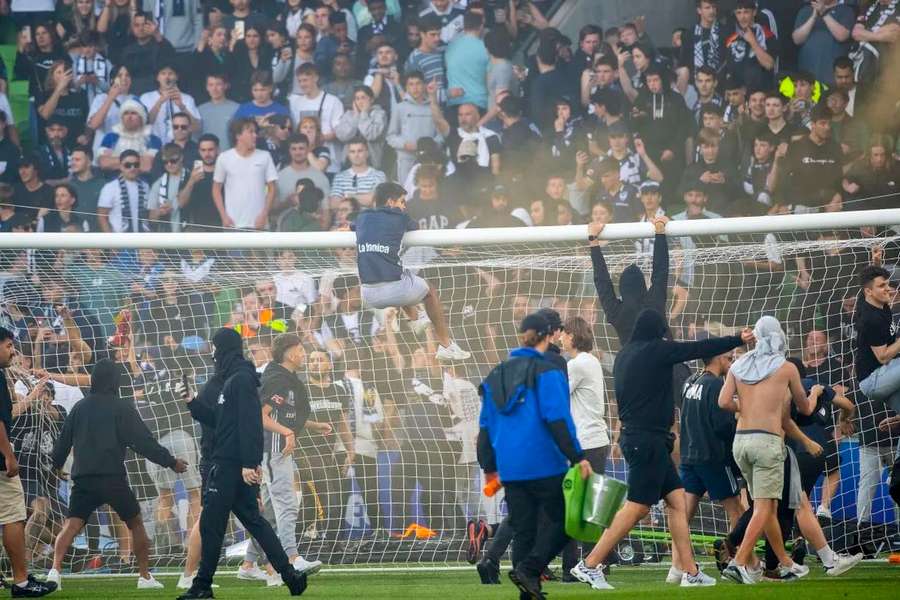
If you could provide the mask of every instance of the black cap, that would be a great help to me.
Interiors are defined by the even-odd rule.
[[[290,125],[290,116],[283,114],[276,114],[268,117],[268,122],[273,125],[283,126]]]
[[[509,190],[504,184],[498,184],[493,186],[491,190],[491,195],[500,196],[500,195],[505,196],[509,196]]]
[[[629,135],[629,130],[626,124],[622,121],[617,121],[608,126],[607,133],[609,136],[622,135]]]
[[[541,308],[535,313],[544,317],[548,323],[552,332],[558,331],[564,328],[563,326],[560,314],[555,310],[551,308]]]
[[[526,316],[522,321],[519,328],[519,332],[523,333],[529,330],[533,330],[540,336],[544,336],[551,333],[551,326],[545,317],[538,313],[533,313]]]
[[[60,117],[57,115],[53,115],[47,119],[44,126],[46,128],[53,126],[60,126],[68,128],[68,124]]]

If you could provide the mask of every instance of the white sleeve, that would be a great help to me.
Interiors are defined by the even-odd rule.
[[[578,360],[573,360],[568,363],[567,371],[568,370],[569,387],[570,394],[579,387],[584,378],[585,375]]]
[[[326,107],[327,109],[327,118],[322,119],[323,123],[322,124],[323,133],[333,133],[344,112],[343,105],[337,97],[329,94],[329,100],[325,103],[331,105]]]
[[[159,193],[161,185],[162,176],[154,181],[152,185],[148,196],[147,207],[148,210],[155,210],[159,208]]]
[[[107,94],[99,94],[94,97],[89,110],[88,121],[95,116],[105,101]]]
[[[117,195],[115,186],[108,184],[102,188],[98,198],[98,208],[112,208],[114,200]]]
[[[273,160],[270,153],[266,152],[265,151],[267,164],[266,165],[266,182],[269,183],[278,181],[278,173]]]
[[[192,96],[186,94],[182,94],[183,100],[188,113],[195,119],[198,121],[202,121],[202,117]]]
[[[777,264],[783,264],[783,259],[782,254],[780,250],[775,236],[771,232],[765,236],[764,242],[767,259],[770,262]]]
[[[7,124],[15,124],[15,117],[13,114],[11,106],[6,95],[0,92],[0,110],[2,110],[7,117]]]
[[[226,178],[227,170],[227,165],[225,165],[225,160],[227,160],[227,152],[220,155],[219,156],[216,161],[215,166],[213,177],[213,181],[217,183],[224,183]]]

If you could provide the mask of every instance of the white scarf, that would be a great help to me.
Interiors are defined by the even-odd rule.
[[[139,130],[132,132],[127,132],[124,128],[121,122],[113,126],[113,132],[119,136],[115,146],[112,152],[113,156],[119,156],[124,150],[133,150],[142,155],[147,153],[147,143],[151,134],[151,126],[144,126]]]
[[[756,339],[756,346],[733,363],[731,371],[737,379],[746,384],[752,385],[764,380],[770,376],[785,363],[786,341],[785,335],[778,320],[771,316],[763,316],[757,322],[753,332]]]
[[[476,157],[477,163],[480,167],[486,168],[490,166],[490,152],[486,140],[489,135],[494,135],[492,131],[483,127],[479,127],[478,131],[474,132],[467,132],[460,128],[456,129],[461,141],[477,141],[477,153]],[[458,156],[453,158],[458,160]]]

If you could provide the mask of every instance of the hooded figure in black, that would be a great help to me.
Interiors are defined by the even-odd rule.
[[[188,466],[185,462],[176,458],[155,440],[132,403],[119,397],[122,366],[108,358],[97,362],[92,371],[90,393],[75,404],[66,418],[52,454],[54,468],[61,469],[72,450],[74,458],[71,476],[74,483],[69,500],[68,518],[55,543],[54,564],[47,579],[58,583],[63,559],[74,539],[96,508],[108,503],[125,523],[131,532],[138,568],[145,587],[156,587],[149,571],[149,540],[142,521],[139,503],[129,485],[125,468],[126,450],[130,448],[150,461],[182,474]]]
[[[208,482],[200,520],[201,559],[198,571],[190,588],[179,600],[191,600],[199,598],[213,598],[211,586],[221,553],[222,544],[230,514],[233,512],[262,548],[274,569],[279,573],[292,595],[301,595],[308,585],[306,575],[298,573],[291,564],[270,524],[260,515],[258,501],[263,449],[263,430],[261,409],[258,390],[259,378],[253,364],[243,357],[243,340],[234,329],[222,328],[213,336],[215,372],[216,377],[221,379],[222,389],[215,406],[215,425]]]
[[[651,288],[647,289],[643,273],[636,264],[629,265],[620,276],[619,283],[620,299],[616,294],[601,247],[593,239],[590,250],[596,290],[607,321],[615,330],[621,346],[630,339],[637,315],[645,308],[653,309],[661,314],[666,314],[667,285],[669,270],[669,256],[667,240],[664,232],[655,235],[651,279]]]
[[[637,316],[630,341],[619,351],[614,364],[615,390],[621,427],[619,445],[628,467],[628,490],[627,501],[586,559],[571,571],[581,580],[586,572],[597,578],[593,571],[632,527],[647,515],[651,506],[664,498],[669,508],[669,527],[679,556],[676,567],[684,572],[682,585],[712,585],[715,581],[701,573],[694,560],[686,518],[683,486],[671,457],[674,437],[670,432],[674,417],[674,406],[671,386],[673,365],[690,360],[722,354],[744,343],[740,336],[732,336],[693,342],[676,342],[664,339],[669,329],[661,312],[647,308]]]

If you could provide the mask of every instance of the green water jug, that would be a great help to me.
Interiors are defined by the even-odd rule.
[[[563,488],[566,509],[565,516],[565,529],[568,536],[579,541],[594,542],[598,540],[604,529],[608,527],[623,502],[627,492],[627,485],[623,482],[608,476],[593,474],[586,480],[581,478],[579,467],[575,466],[568,471],[564,479]]]

